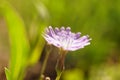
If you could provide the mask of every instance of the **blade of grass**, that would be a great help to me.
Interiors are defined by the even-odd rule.
[[[44,28],[45,24],[40,23],[36,21],[35,21],[37,25],[35,26],[40,27],[38,29],[38,33],[37,34],[38,40],[33,49],[32,50],[29,60],[29,65],[32,65],[36,63],[37,61],[38,63],[38,59],[39,60],[44,46],[45,42],[42,36],[43,31],[45,27]]]
[[[8,32],[10,39],[10,43],[11,47],[10,45],[11,50],[10,63],[10,68],[11,76],[12,80],[19,80],[20,74],[24,69],[26,65],[27,57],[29,49],[29,45],[28,42],[26,35],[25,26],[23,22],[23,21],[19,15],[13,8],[9,3],[5,2],[4,2],[2,6],[3,15],[8,26]]]
[[[6,68],[5,67],[5,72],[7,80],[11,80],[10,75],[10,73],[8,69]]]
[[[29,61],[30,64],[34,64],[39,60],[44,46],[45,42],[42,36],[42,33],[48,22],[47,22],[49,19],[49,14],[47,9],[44,4],[40,1],[36,1],[32,0],[33,4],[33,6],[34,6],[36,10],[35,19],[32,23],[37,27],[38,27],[38,41],[35,47],[34,46],[34,50],[33,50],[30,58]],[[38,16],[40,18],[38,21]]]

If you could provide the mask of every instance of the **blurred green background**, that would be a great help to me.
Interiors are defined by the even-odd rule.
[[[69,52],[69,53],[66,58],[66,70],[63,74],[62,76],[62,80],[120,80],[120,29],[120,0],[6,0],[20,16],[20,17],[24,23],[25,27],[26,34],[29,41],[31,52],[32,52],[33,48],[37,50],[35,53],[37,55],[31,54],[35,56],[29,61],[32,65],[38,59],[35,57],[41,54],[37,54],[42,51],[42,50],[41,46],[45,45],[41,43],[41,39],[44,42],[40,35],[42,30],[46,27],[50,25],[54,27],[58,27],[65,26],[65,27],[70,26],[73,32],[81,32],[83,36],[84,35],[88,34],[92,39],[91,41],[91,45],[88,46],[83,49],[73,52]],[[2,10],[0,10],[0,67],[1,69],[8,64],[9,56],[10,52],[9,35],[7,26],[3,15]],[[0,0],[0,7],[1,5],[4,0]]]

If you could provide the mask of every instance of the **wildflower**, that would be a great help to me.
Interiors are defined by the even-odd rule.
[[[71,28],[70,27],[64,28],[66,27],[57,28],[53,29],[50,25],[48,28],[47,27],[43,35],[43,36],[48,43],[49,44],[51,44],[59,48],[60,48],[60,53],[58,57],[56,65],[56,69],[57,75],[56,80],[59,80],[61,75],[65,68],[64,64],[65,60],[65,57],[68,51],[74,51],[80,49],[85,47],[83,46],[86,46],[90,44],[89,40],[90,41],[91,40],[88,35],[83,36],[82,37],[80,32],[76,33],[71,32]]]
[[[90,42],[89,42],[91,39],[90,40],[88,35],[86,35],[81,37],[81,33],[80,32],[76,33],[71,32],[71,28],[70,27],[64,28],[66,27],[57,28],[57,26],[54,30],[50,25],[48,28],[47,27],[43,35],[43,36],[48,43],[53,45],[59,48],[61,48],[66,51],[74,51],[80,49],[85,47],[83,46],[86,46],[90,44]]]

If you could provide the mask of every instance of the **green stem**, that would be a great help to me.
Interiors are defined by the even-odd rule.
[[[65,58],[67,51],[61,50],[60,51],[60,52],[58,60],[56,65],[56,69],[57,75],[56,80],[60,80],[61,75],[65,68],[64,64],[65,60]]]
[[[43,77],[42,76],[45,70],[47,63],[49,55],[51,51],[51,46],[50,45],[46,45],[49,46],[49,50],[48,48],[45,56],[45,60],[43,61],[42,70],[41,68],[40,78],[38,79],[43,80]]]

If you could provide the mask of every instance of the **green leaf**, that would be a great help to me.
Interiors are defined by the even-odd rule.
[[[38,37],[37,39],[39,40],[36,43],[34,47],[34,48],[32,48],[31,54],[29,59],[29,65],[33,65],[38,62],[38,60],[40,59],[42,53],[42,51],[44,47],[44,44],[45,44],[45,40],[44,40],[42,35],[43,34],[43,31],[45,27],[44,27],[46,25],[39,23],[36,21],[36,24],[34,23],[35,26],[38,27],[38,30],[37,30],[37,37]],[[37,24],[37,25],[36,25]]]
[[[22,77],[20,76],[22,72],[23,74],[24,69],[25,69],[28,56],[29,48],[28,40],[26,36],[25,26],[23,21],[19,15],[13,8],[9,3],[5,2],[2,5],[2,9],[3,15],[8,26],[7,25],[8,29],[8,33],[10,38],[10,44],[11,52],[10,56],[11,54],[10,59],[10,69],[12,80],[19,80],[19,77]]]
[[[10,77],[10,73],[8,69],[6,68],[5,67],[5,72],[7,80],[11,80]]]

